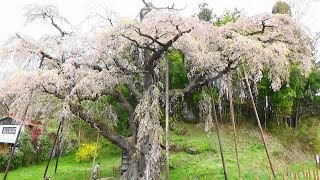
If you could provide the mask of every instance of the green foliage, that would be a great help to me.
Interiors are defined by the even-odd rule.
[[[96,153],[97,153],[96,155],[100,154],[98,153],[98,149],[99,151],[100,146],[97,146],[96,143],[84,143],[83,145],[82,143],[76,154],[76,161],[79,162],[84,162],[92,160],[94,157],[95,151],[97,151]]]
[[[113,97],[109,95],[105,96],[100,97],[96,102],[90,101],[83,101],[82,104],[86,109],[90,109],[91,113],[91,115],[97,119],[101,120],[101,121],[106,123],[110,123],[109,119],[107,119],[106,114],[106,109],[108,104],[112,105],[113,110],[117,115],[118,120],[115,129],[116,131],[125,136],[129,136],[128,126],[129,128],[128,121],[128,113],[121,105],[118,100]],[[117,86],[117,90],[121,93],[122,93],[126,96],[129,96],[129,91],[127,87],[125,86]]]
[[[213,18],[213,14],[212,9],[208,8],[208,4],[206,3],[203,3],[199,4],[199,14],[198,12],[197,16],[200,20],[207,21],[211,21]]]
[[[11,167],[12,169],[16,169],[22,167],[25,155],[23,152],[19,151],[20,152],[15,152],[15,153],[12,159],[11,163]]]
[[[10,169],[16,169],[22,167],[23,160],[24,156],[24,153],[20,151],[17,152],[16,151],[11,161],[11,164]],[[3,172],[5,171],[9,158],[10,154],[5,154],[7,155],[0,155],[0,171]]]
[[[168,54],[169,60],[170,60],[169,63],[169,85],[170,89],[173,89],[184,88],[187,83],[188,83],[187,72],[183,63],[183,60],[181,52],[177,50],[174,50]]]
[[[42,134],[44,135],[41,135],[39,140],[40,144],[39,149],[37,153],[38,162],[42,162],[46,160],[47,158],[47,156],[50,151],[52,146],[52,142],[50,140],[49,136],[46,134]]]
[[[290,80],[289,84],[291,89],[296,93],[295,98],[299,99],[303,98],[305,93],[307,80],[301,73],[301,71],[299,67],[295,65],[292,65],[290,70]]]
[[[241,12],[239,10],[235,9],[233,11],[229,10],[227,10],[222,14],[224,15],[219,16],[215,16],[215,18],[214,25],[217,26],[222,26],[230,22],[234,22],[238,19],[240,18],[241,14]]]
[[[25,166],[27,166],[33,163],[34,159],[36,153],[32,144],[32,138],[28,130],[21,132],[20,139],[19,137],[20,150],[24,155],[22,164]]]
[[[307,80],[308,89],[310,86],[311,94],[315,94],[319,92],[320,86],[320,70],[316,68],[313,68],[312,71],[309,76]]]
[[[274,92],[271,88],[271,83],[268,76],[268,69],[264,70],[262,79],[258,84],[258,89],[261,100],[266,96],[270,97],[269,98],[269,106],[271,106],[273,110],[274,116],[277,120],[282,120],[286,117],[291,115],[294,109],[300,106],[304,106],[304,99],[314,96],[318,91],[320,87],[320,71],[314,68],[308,78],[300,72],[302,71],[298,65],[291,65],[290,70],[290,75],[288,84],[282,86],[278,91]]]
[[[2,155],[0,155],[0,171],[3,172],[4,172],[7,164],[8,156]]]
[[[290,115],[293,106],[294,98],[296,98],[296,93],[290,86],[288,87],[284,86],[279,90],[277,91],[272,93],[270,97],[270,100],[274,106],[277,111],[279,115],[284,115],[282,116],[289,115]]]
[[[272,11],[273,14],[287,14],[291,15],[291,9],[288,3],[287,3],[283,1],[277,1],[275,5],[273,6]]]

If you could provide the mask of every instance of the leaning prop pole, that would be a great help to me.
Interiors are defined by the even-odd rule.
[[[250,85],[248,79],[247,75],[244,71],[245,80],[250,96],[251,101],[252,105],[255,115],[260,132],[261,136],[264,146],[265,151],[267,156],[272,173],[275,179],[276,179],[276,176],[273,166],[270,156],[265,139],[262,127],[261,126],[260,120],[259,117],[254,100]]]
[[[235,122],[234,111],[233,100],[232,91],[231,76],[231,72],[230,70],[227,74],[228,91],[229,100],[230,108],[230,115],[232,123],[234,140],[236,155],[238,171],[238,176],[239,180],[241,179],[241,174],[239,160],[238,150],[237,137]]]
[[[65,118],[63,117],[61,118],[61,122],[60,133],[58,130],[58,141],[56,147],[56,152],[57,150],[56,157],[57,155],[56,160],[55,169],[55,173],[57,173],[58,164],[60,155],[61,147],[60,147],[62,139],[62,134],[61,134],[63,130],[63,126]]]
[[[48,161],[46,167],[44,174],[43,178],[44,177],[45,179],[47,172],[48,168],[51,160],[54,149],[55,148],[58,137],[60,130],[60,129],[62,125],[62,121],[60,121],[56,135],[52,148],[50,153]]]
[[[227,177],[227,171],[226,169],[224,157],[222,144],[220,136],[219,127],[218,123],[216,110],[215,107],[215,103],[213,93],[212,91],[213,89],[212,85],[210,83],[211,93],[212,105],[214,116],[216,132],[217,134],[219,145],[221,158],[223,167],[225,180],[229,179]]]
[[[165,162],[166,170],[166,174],[165,176],[166,180],[169,180],[169,145],[170,147],[169,143],[170,139],[169,141],[169,61],[167,56],[166,59],[166,66],[165,83],[165,123],[166,121],[165,125],[166,141],[166,164]]]
[[[22,124],[20,124],[17,136],[15,140],[15,142],[12,149],[11,150],[10,156],[6,167],[5,173],[3,179],[4,180],[6,180],[9,169],[10,169],[11,163],[14,153],[16,146],[17,145],[21,130]]]

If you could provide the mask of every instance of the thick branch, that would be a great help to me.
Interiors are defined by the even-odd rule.
[[[167,51],[170,46],[175,42],[184,34],[188,33],[193,29],[188,29],[190,30],[182,31],[173,37],[173,39],[169,40],[167,43],[163,44],[162,48],[161,48],[156,52],[154,52],[150,58],[146,61],[145,66],[145,70],[150,71],[154,68],[156,64],[154,62],[159,59],[164,52]]]
[[[198,76],[189,83],[186,87],[182,89],[178,89],[170,90],[169,92],[169,96],[171,97],[175,95],[183,95],[183,94],[191,92],[204,86],[206,86],[210,83],[215,81],[222,77],[223,75],[229,72],[229,71],[234,69],[235,68],[230,68],[232,64],[229,64],[226,68],[217,74],[217,76],[209,78],[205,78],[204,80],[204,76]]]
[[[266,28],[269,27],[275,27],[273,26],[267,25],[266,26],[265,21],[269,19],[266,19],[261,21],[262,22],[261,26],[262,24],[262,29],[259,31],[253,32],[248,34],[249,36],[252,35],[259,34],[263,34],[264,33]]]
[[[111,128],[107,125],[99,121],[94,119],[91,117],[86,113],[85,113],[83,108],[81,105],[72,103],[69,103],[70,109],[70,110],[72,113],[91,125],[91,127],[97,128],[100,132],[102,136],[103,136],[113,143],[120,147],[121,148],[129,151],[130,147],[130,145],[127,139],[123,136],[116,132]]]

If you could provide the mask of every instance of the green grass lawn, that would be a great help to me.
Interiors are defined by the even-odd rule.
[[[170,135],[172,147],[176,150],[170,152],[170,179],[179,180],[210,179],[223,179],[223,172],[216,133],[213,129],[209,136],[204,131],[203,125],[198,125],[181,123],[177,123],[172,130]],[[248,125],[238,125],[237,129],[238,134],[239,153],[242,179],[255,179],[257,176],[260,179],[269,179],[271,173],[264,149],[260,139],[260,134],[255,127]],[[298,145],[291,144],[267,134],[267,141],[274,165],[277,176],[282,178],[282,174],[286,172],[291,173],[291,179],[293,179],[292,172],[300,172],[300,177],[304,177],[301,172],[303,167],[305,170],[314,168],[313,155],[309,152],[303,152]],[[55,159],[52,159],[47,175],[54,179],[65,180],[76,179],[84,179],[85,172],[88,178],[92,165],[92,161],[84,163],[76,163],[74,154],[60,158],[58,172],[54,174]],[[227,171],[229,179],[237,179],[238,177],[232,130],[231,126],[221,125],[221,133],[226,164]],[[97,160],[101,165],[102,177],[112,177],[112,166],[119,167],[121,159],[121,152],[117,147],[109,145],[104,146],[100,156]],[[40,165],[35,165],[10,171],[8,176],[8,180],[24,180],[22,179],[33,180],[42,179],[45,168],[45,163]],[[2,180],[3,172],[0,176]],[[119,177],[114,178],[119,180]]]
[[[59,164],[57,173],[55,175],[54,171],[56,159],[52,159],[50,166],[46,175],[51,177],[51,179],[67,180],[74,179],[84,179],[85,175],[89,178],[86,179],[89,179],[92,167],[92,161],[89,162],[79,163],[75,161],[75,154],[64,156],[59,159]],[[101,166],[101,177],[112,177],[112,170],[113,166],[119,167],[121,159],[121,155],[120,151],[114,148],[106,148],[101,152],[99,157],[96,160],[96,162],[100,162]],[[43,164],[30,166],[10,171],[7,178],[9,180],[43,180],[43,175],[45,170],[46,164]],[[0,175],[0,179],[2,179],[4,174],[2,172]]]

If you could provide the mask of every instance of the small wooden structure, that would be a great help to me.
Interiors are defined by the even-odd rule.
[[[4,117],[6,118],[0,119],[0,154],[9,154],[10,152],[10,147],[12,147],[15,142],[16,138],[17,138],[19,126],[15,120],[9,117]]]

